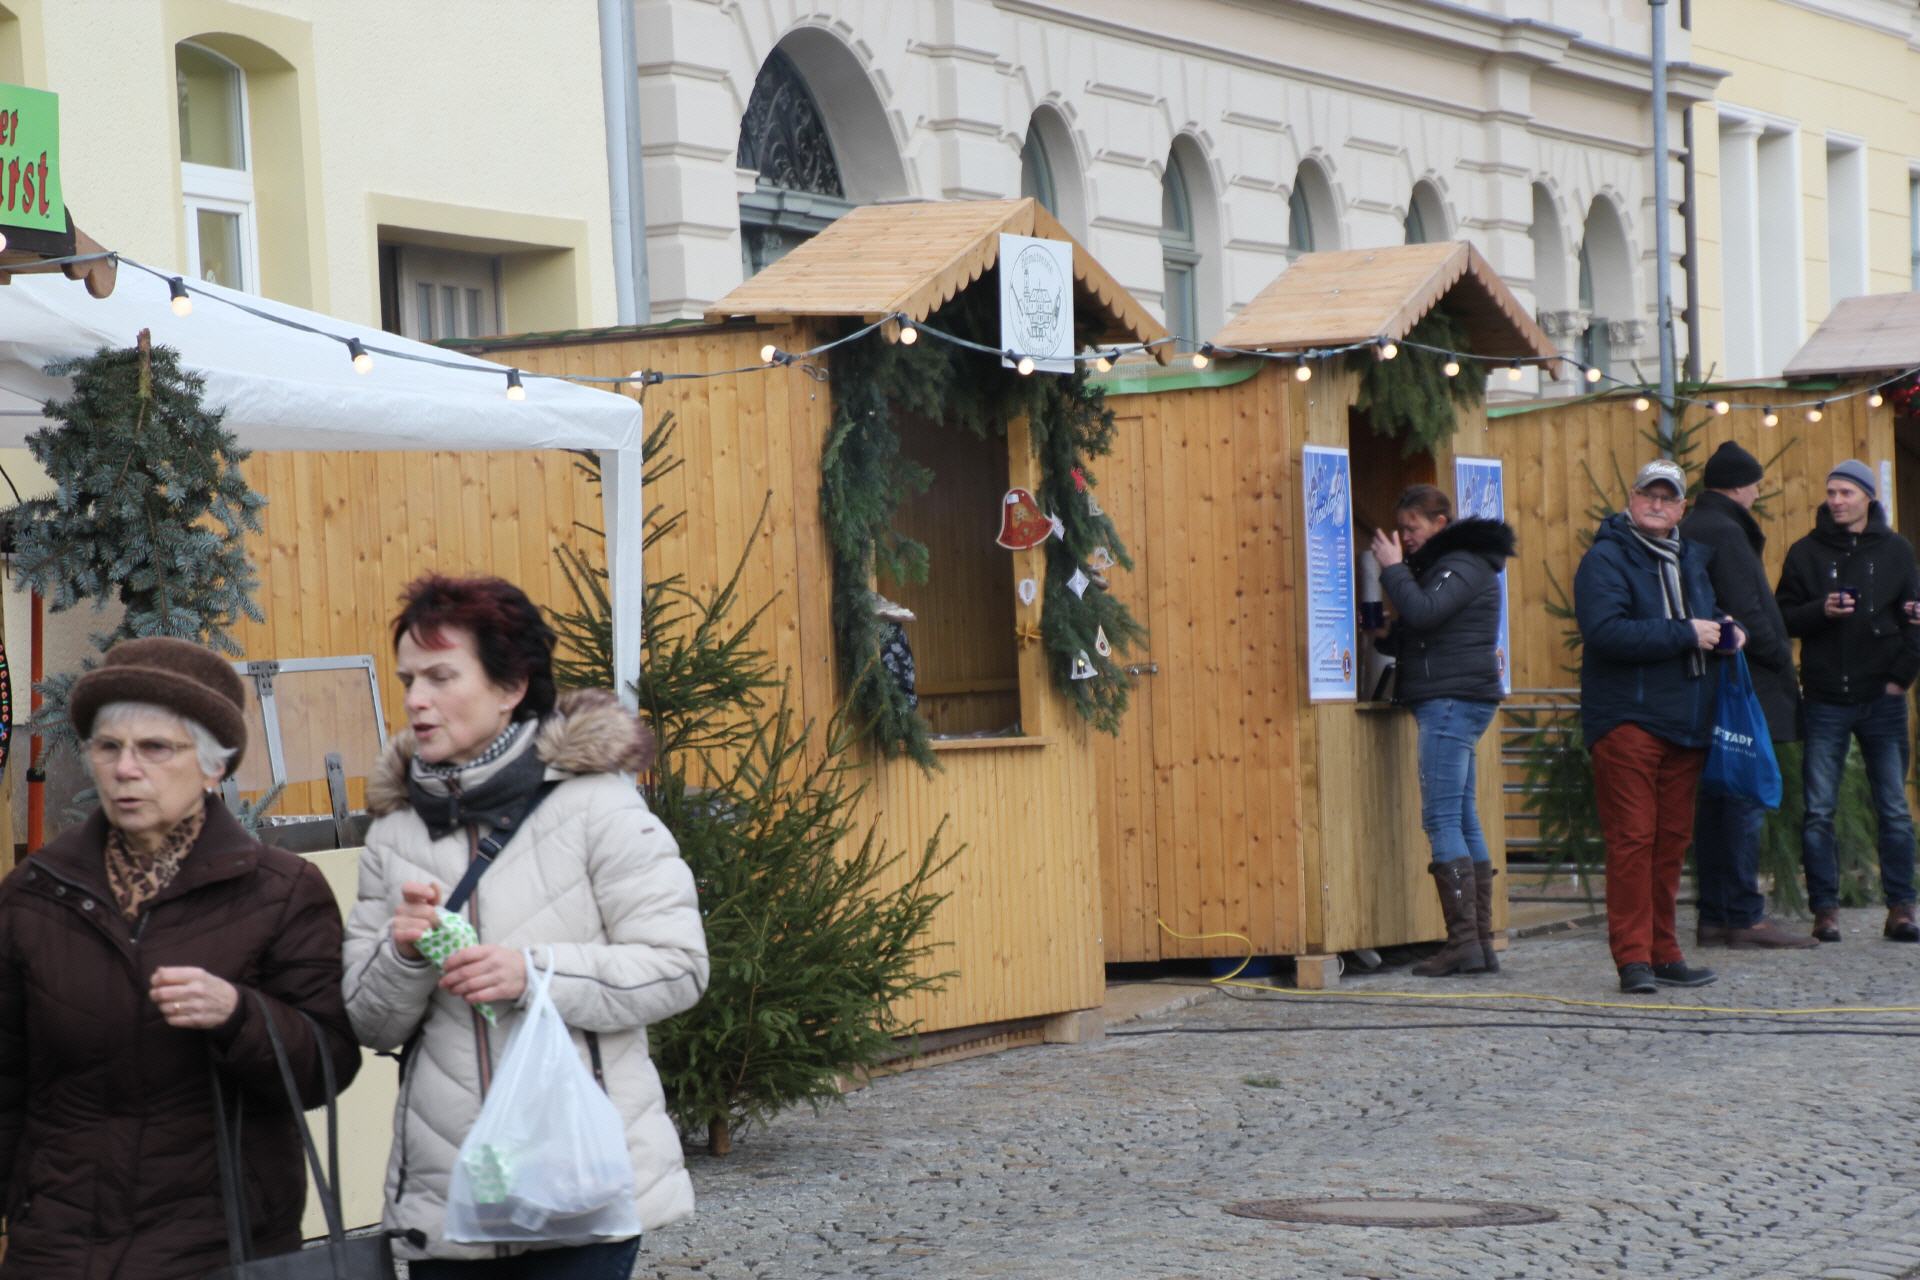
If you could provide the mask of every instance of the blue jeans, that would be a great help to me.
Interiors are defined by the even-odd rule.
[[[464,1261],[435,1259],[412,1262],[408,1267],[411,1280],[632,1280],[641,1242],[640,1236],[624,1241],[529,1251],[505,1258]]]
[[[1694,840],[1699,922],[1703,925],[1745,929],[1759,923],[1765,913],[1765,900],[1758,888],[1757,872],[1760,836],[1766,810],[1758,803],[1744,798],[1711,793],[1702,788],[1697,795]]]
[[[1497,703],[1435,697],[1410,704],[1418,726],[1418,760],[1423,828],[1429,838],[1433,864],[1468,858],[1477,863],[1489,863],[1489,852],[1477,816],[1475,797],[1477,743],[1488,727],[1497,708]]]
[[[1818,911],[1838,906],[1838,873],[1835,846],[1834,816],[1850,737],[1858,739],[1877,819],[1879,862],[1884,899],[1888,906],[1914,904],[1914,825],[1903,786],[1910,758],[1906,695],[1884,694],[1867,703],[1855,705],[1806,702],[1804,709],[1804,786],[1803,861],[1810,907]]]

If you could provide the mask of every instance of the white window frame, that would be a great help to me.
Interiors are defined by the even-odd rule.
[[[238,104],[242,156],[246,167],[238,170],[182,161],[180,165],[188,276],[197,282],[203,279],[197,216],[199,210],[238,215],[241,253],[242,292],[259,293],[259,261],[252,162],[255,154],[251,134],[249,89],[245,69],[212,49],[188,40],[180,42],[235,69],[239,85]]]
[[[1868,208],[1869,195],[1868,154],[1864,139],[1830,131],[1825,138],[1828,234],[1829,308],[1846,298],[1864,295],[1871,291],[1871,267]],[[1837,166],[1841,175],[1852,175],[1848,188],[1836,197],[1835,180]],[[1851,238],[1852,249],[1843,256],[1841,251],[1843,238]]]

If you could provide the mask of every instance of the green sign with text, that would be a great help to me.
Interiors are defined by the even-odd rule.
[[[0,227],[29,229],[62,234],[67,230],[67,216],[60,177],[58,99],[55,93],[0,83]]]

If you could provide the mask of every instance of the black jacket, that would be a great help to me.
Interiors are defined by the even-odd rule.
[[[1381,583],[1398,616],[1390,633],[1378,648],[1397,658],[1397,702],[1412,703],[1437,698],[1497,702],[1503,697],[1502,670],[1506,655],[1499,653],[1500,588],[1497,576],[1515,550],[1514,532],[1502,521],[1468,517],[1447,524],[1402,564],[1386,567]]]
[[[1748,633],[1744,651],[1772,738],[1778,741],[1794,741],[1799,737],[1799,688],[1794,669],[1792,643],[1778,604],[1769,585],[1763,560],[1765,535],[1746,508],[1721,493],[1703,492],[1678,528],[1685,540],[1703,544],[1713,551],[1707,570],[1718,606]]]
[[[1920,581],[1911,544],[1889,526],[1880,504],[1873,502],[1865,531],[1856,535],[1836,526],[1826,506],[1819,507],[1815,530],[1795,543],[1787,553],[1776,596],[1789,633],[1802,639],[1800,659],[1802,687],[1808,700],[1833,704],[1860,704],[1879,696],[1888,682],[1909,687],[1920,672],[1920,628],[1903,623],[1901,602],[1920,596]],[[1845,618],[1828,618],[1824,611],[1825,596],[1837,586],[1855,587],[1860,594],[1854,613]]]

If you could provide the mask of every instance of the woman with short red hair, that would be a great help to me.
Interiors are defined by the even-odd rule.
[[[550,996],[622,1118],[634,1168],[637,1221],[648,1230],[692,1212],[692,1193],[647,1044],[645,1027],[692,1006],[707,983],[707,957],[693,881],[672,837],[649,811],[632,776],[651,761],[649,731],[608,691],[555,692],[551,660],[555,636],[524,592],[501,579],[427,576],[409,587],[392,631],[407,721],[368,786],[370,828],[345,949],[347,1011],[363,1044],[401,1052],[401,1081],[386,1188],[384,1226],[401,1233],[412,1279],[520,1276],[628,1280],[640,1238],[554,1238],[511,1244],[449,1241],[443,1230],[449,1183],[462,1140],[473,1126],[528,989],[527,953],[553,965]],[[416,945],[437,923],[450,894],[481,858],[490,858],[459,910],[478,938],[436,967]]]

